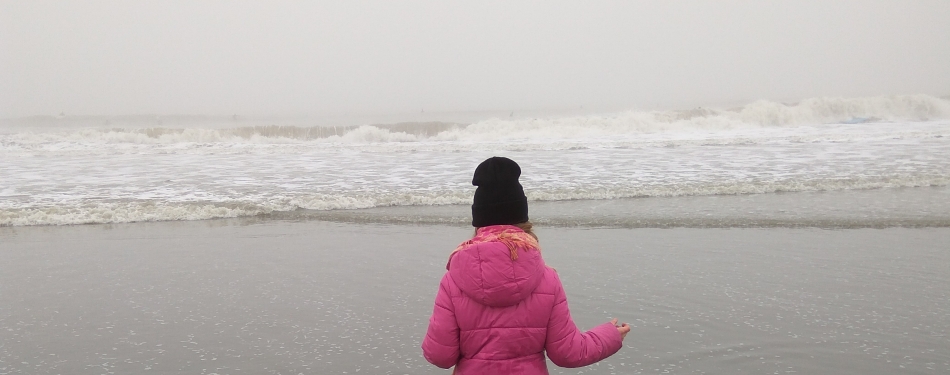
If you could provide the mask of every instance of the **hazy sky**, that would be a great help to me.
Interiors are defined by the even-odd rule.
[[[64,112],[71,114],[314,114],[346,112],[405,112],[455,110],[690,107],[767,99],[788,101],[815,96],[858,96],[907,93],[950,94],[950,1],[945,0],[631,1],[68,1],[0,0],[0,118]]]

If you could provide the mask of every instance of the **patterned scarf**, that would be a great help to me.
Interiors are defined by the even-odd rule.
[[[526,250],[541,250],[538,241],[532,236],[516,226],[504,225],[498,225],[496,226],[482,227],[477,229],[475,236],[471,239],[460,244],[453,252],[454,253],[475,244],[490,242],[500,242],[506,245],[510,252],[510,256],[512,260],[518,260],[518,248]]]

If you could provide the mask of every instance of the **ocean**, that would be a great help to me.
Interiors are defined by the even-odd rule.
[[[447,374],[426,362],[419,348],[449,252],[470,237],[471,174],[482,159],[502,155],[517,160],[545,262],[559,271],[576,325],[585,330],[615,317],[633,326],[619,353],[593,366],[571,370],[548,365],[552,374],[950,374],[950,100],[923,95],[862,98],[814,98],[791,104],[760,101],[733,108],[601,113],[443,113],[329,118],[259,118],[236,116],[54,116],[0,120],[0,374]]]
[[[491,156],[508,156],[523,166],[522,183],[530,200],[538,203],[659,197],[732,197],[738,195],[854,191],[887,188],[946,187],[950,181],[950,100],[923,95],[862,98],[814,98],[791,104],[761,101],[734,108],[532,116],[515,113],[475,114],[421,114],[363,119],[354,118],[286,119],[191,116],[64,116],[5,119],[0,126],[0,226],[55,225],[248,217],[325,217],[331,211],[347,216],[351,210],[400,207],[433,208],[470,204],[474,188],[469,181],[477,163]],[[412,221],[411,215],[387,220]]]

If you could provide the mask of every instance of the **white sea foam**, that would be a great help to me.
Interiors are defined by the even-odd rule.
[[[0,134],[0,226],[202,219],[262,215],[300,210],[339,210],[394,206],[468,204],[472,195],[471,172],[479,161],[494,155],[510,156],[523,165],[522,182],[531,200],[562,200],[738,194],[930,186],[947,186],[950,175],[950,119],[947,100],[920,95],[914,96],[846,99],[810,99],[794,105],[760,102],[729,110],[697,109],[688,111],[628,112],[604,116],[486,120],[467,125],[448,123],[402,123],[382,126],[328,127],[285,126],[211,127],[200,123],[174,128],[150,127],[70,129],[39,127]]]
[[[340,193],[336,195],[328,194],[305,195],[297,197],[232,199],[225,202],[142,200],[119,202],[94,202],[84,201],[62,202],[52,205],[37,205],[30,207],[0,207],[0,226],[53,225],[181,220],[195,220],[263,215],[280,212],[287,213],[302,209],[324,211],[399,206],[422,206],[460,204],[471,204],[471,192],[466,190],[455,191],[437,191],[425,193],[386,193],[374,195]],[[803,181],[796,180],[765,182],[746,181],[729,183],[664,186],[605,186],[586,188],[535,189],[526,191],[530,201],[597,200],[642,197],[669,197],[678,196],[755,194],[781,192],[822,191],[905,187],[950,186],[950,176],[928,176],[895,175],[891,176]]]

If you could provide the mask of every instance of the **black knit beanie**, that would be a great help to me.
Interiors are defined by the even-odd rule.
[[[512,160],[504,157],[492,157],[479,164],[474,173],[472,184],[477,186],[472,207],[473,227],[508,224],[516,224],[528,221],[528,210],[527,199],[524,193],[522,185],[518,182],[521,172],[519,165]]]

